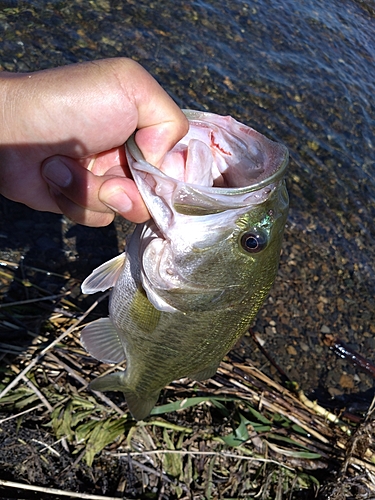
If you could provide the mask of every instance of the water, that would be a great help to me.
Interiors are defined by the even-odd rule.
[[[314,388],[323,381],[332,395],[368,389],[373,383],[330,355],[323,344],[321,332],[330,330],[352,344],[366,356],[375,361],[373,337],[375,333],[374,319],[375,193],[374,114],[375,76],[375,5],[373,1],[341,0],[327,2],[318,0],[200,1],[118,1],[94,0],[90,2],[33,1],[29,2],[3,1],[0,19],[1,63],[4,69],[26,71],[103,57],[132,56],[150,71],[182,107],[232,115],[270,137],[287,145],[291,155],[288,185],[291,196],[291,209],[279,276],[269,302],[257,321],[257,329],[263,335],[267,346],[283,363],[291,377],[300,381],[307,388]],[[345,388],[340,381],[342,369],[347,370],[354,383]]]

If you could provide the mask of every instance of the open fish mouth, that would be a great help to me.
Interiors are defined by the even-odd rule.
[[[159,170],[169,177],[195,187],[201,191],[219,194],[229,194],[234,190],[238,193],[248,193],[259,190],[272,183],[276,182],[284,176],[288,161],[288,152],[286,147],[267,138],[253,129],[242,124],[229,116],[223,117],[204,112],[189,110],[183,110],[189,120],[190,126],[189,131],[186,135],[166,156]],[[154,167],[145,160],[135,141],[133,134],[126,143],[128,154],[137,162],[142,161],[144,174],[154,174]],[[152,169],[145,169],[146,163]]]
[[[147,162],[135,141],[134,135],[129,138],[126,144],[126,150],[131,171],[146,204],[153,218],[158,224],[161,219],[172,215],[172,211],[187,215],[204,215],[259,204],[268,198],[273,188],[284,176],[288,161],[288,152],[285,146],[272,141],[256,131],[238,122],[229,116],[223,117],[198,111],[184,110],[190,124],[189,133],[166,155],[159,169]],[[155,207],[155,196],[165,201],[162,211],[159,200]]]

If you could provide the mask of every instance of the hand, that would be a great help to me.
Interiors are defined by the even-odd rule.
[[[10,199],[23,203],[36,210],[63,213],[76,222],[91,226],[101,226],[109,224],[113,219],[116,212],[134,222],[143,222],[150,217],[128,169],[123,144],[137,128],[136,141],[147,161],[158,166],[166,152],[172,148],[187,132],[188,122],[179,108],[147,71],[134,61],[123,58],[114,58],[24,74],[0,73],[0,108],[2,128],[0,132],[0,193]]]

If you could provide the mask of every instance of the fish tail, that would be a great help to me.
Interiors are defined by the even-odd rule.
[[[125,398],[128,405],[129,410],[133,417],[137,420],[142,420],[148,416],[155,405],[159,397],[160,391],[154,394],[150,395],[146,398],[138,396],[137,394],[128,390],[124,391]]]
[[[147,417],[156,403],[159,397],[160,391],[144,396],[139,395],[129,388],[127,380],[126,370],[125,372],[112,373],[95,379],[89,385],[89,389],[102,392],[109,391],[123,391],[130,412],[136,420],[141,420]]]

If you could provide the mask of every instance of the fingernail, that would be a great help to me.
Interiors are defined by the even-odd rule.
[[[68,187],[71,183],[73,179],[72,174],[68,167],[60,160],[55,159],[51,159],[43,164],[43,174],[47,181],[50,182],[59,187],[64,188]]]
[[[124,214],[131,211],[133,205],[132,202],[126,193],[123,190],[120,189],[113,191],[103,199],[101,196],[101,201],[112,210],[119,213]]]

